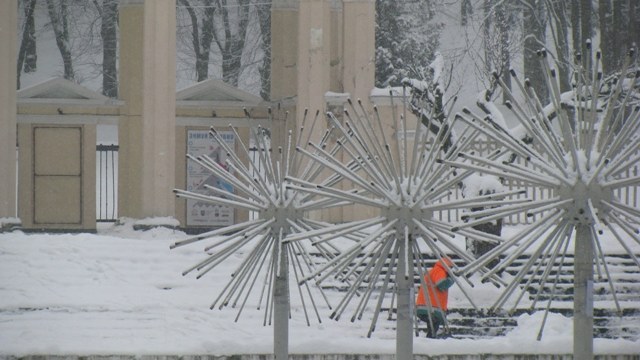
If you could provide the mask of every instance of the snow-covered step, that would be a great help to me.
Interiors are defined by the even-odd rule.
[[[460,338],[488,338],[498,336],[503,336],[516,327],[519,315],[532,313],[531,309],[516,309],[511,315],[505,311],[493,312],[483,309],[476,310],[471,308],[453,308],[448,311],[447,320],[452,336]],[[618,314],[615,310],[596,308],[594,312],[594,328],[593,332],[595,338],[622,338],[634,341],[640,339],[640,309],[634,308],[624,308],[622,314]],[[551,313],[560,314],[567,317],[572,317],[572,309],[563,308],[550,309]],[[395,330],[395,315],[392,311],[391,317],[387,318],[387,327]],[[425,323],[418,323],[419,336],[425,336],[427,330]],[[535,311],[544,311],[542,308]]]

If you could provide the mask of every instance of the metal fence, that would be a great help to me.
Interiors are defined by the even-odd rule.
[[[118,145],[111,144],[109,145],[97,145],[97,211],[97,222],[115,222],[118,217],[117,195]],[[640,207],[640,185],[636,185],[617,190],[614,194],[620,201],[634,208]],[[535,200],[547,199],[554,195],[551,189],[542,189],[521,183],[507,182],[504,186],[510,189],[517,188],[527,190],[527,196]],[[503,219],[504,224],[514,225],[532,223],[539,214],[528,216],[524,213]],[[472,145],[473,150],[481,154],[486,154],[497,149],[496,145],[486,142],[478,142]],[[449,221],[460,218],[459,210],[439,211],[435,216]],[[458,199],[462,197],[462,191],[458,188],[440,201],[449,201]],[[640,173],[640,163],[627,169],[626,177],[637,177]],[[255,164],[261,166],[256,148],[252,145],[250,149]],[[522,159],[516,159],[516,163],[521,164]],[[253,170],[259,172],[263,170],[259,168]]]
[[[117,192],[118,186],[117,182],[118,176],[118,152],[119,146],[115,144],[100,144],[96,146],[96,163],[97,167],[96,182],[97,193],[96,210],[96,218],[97,222],[114,222],[118,219],[117,204]]]

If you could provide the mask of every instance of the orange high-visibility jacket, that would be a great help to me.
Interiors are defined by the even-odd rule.
[[[445,311],[447,310],[448,294],[448,288],[451,283],[451,279],[449,278],[444,264],[440,260],[435,263],[433,268],[426,274],[424,280],[427,286],[431,306]],[[419,286],[416,302],[416,307],[427,307],[426,299],[422,290],[422,286]],[[452,265],[452,261],[444,257],[443,259],[450,268]],[[450,283],[442,290],[441,290],[443,283]]]

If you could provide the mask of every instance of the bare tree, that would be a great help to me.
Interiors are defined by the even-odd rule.
[[[64,78],[69,79],[74,79],[75,77],[71,52],[68,19],[68,2],[63,0],[59,2],[57,7],[53,0],[46,0],[48,13],[51,21],[51,25],[55,35],[56,43],[62,57],[64,68]]]
[[[25,3],[25,26],[24,30],[25,50],[25,56],[24,69],[25,73],[34,72],[37,68],[36,38],[35,37],[35,22],[34,11],[36,4],[36,0],[30,0]]]
[[[215,9],[213,5],[213,0],[202,0],[196,8],[189,0],[180,0],[179,2],[188,13],[191,23],[191,36],[193,49],[195,57],[195,66],[196,78],[198,82],[205,80],[209,77],[209,63],[211,47],[214,34],[214,17]]]
[[[511,87],[511,78],[509,74],[511,66],[511,59],[514,53],[519,50],[520,44],[515,39],[515,35],[519,31],[515,20],[519,10],[511,3],[499,0],[484,0],[483,4],[484,20],[482,26],[482,30],[485,55],[485,69],[488,74],[495,70],[509,88]],[[503,101],[508,100],[506,93],[503,97]]]
[[[631,47],[637,47],[640,40],[640,5],[637,1],[631,0],[623,0],[619,1],[612,1],[612,34],[610,38],[614,45],[613,51],[614,53],[611,71],[621,70],[622,64],[622,60],[627,50]]]
[[[491,33],[492,19],[491,12],[492,0],[483,0],[483,16],[484,20],[482,25],[482,29],[484,48],[484,55],[485,73],[489,74],[492,70],[491,66],[491,62],[489,60],[491,56],[491,44],[490,46]]]
[[[24,23],[22,37],[17,62],[17,88],[20,89],[20,76],[23,69],[27,73],[35,71],[37,67],[37,58],[35,32],[35,19],[34,15],[36,4],[36,0],[23,1],[24,7]]]
[[[583,56],[583,65],[587,69],[587,73],[591,73],[591,70],[586,67],[590,64],[591,48],[589,44],[592,38],[592,13],[593,11],[592,0],[581,0],[580,5],[580,29],[582,41],[581,47]]]
[[[238,86],[240,76],[251,61],[246,59],[252,51],[246,47],[257,46],[257,39],[249,39],[247,34],[251,23],[251,13],[254,6],[251,0],[178,0],[178,40],[182,49],[179,55],[184,63],[192,63],[195,56],[195,73],[197,81],[201,81],[210,78],[213,64],[215,70],[219,70],[224,81],[231,85]],[[191,73],[193,65],[189,65],[187,70]],[[184,54],[185,50],[189,54]]]
[[[525,30],[524,47],[524,70],[525,78],[528,78],[537,95],[544,104],[548,99],[548,91],[542,68],[537,53],[540,49],[545,47],[547,19],[545,3],[541,0],[525,0],[523,10],[523,26]]]
[[[570,20],[572,35],[572,40],[573,50],[574,54],[582,52],[581,51],[580,45],[583,40],[581,36],[580,27],[580,0],[571,0],[570,11]]]
[[[100,34],[102,41],[102,93],[106,96],[117,98],[118,94],[117,56],[118,41],[117,36],[118,0],[102,0],[102,4],[97,0],[92,0],[100,16],[101,23]]]
[[[461,25],[465,27],[468,23],[469,19],[473,14],[473,6],[471,2],[471,0],[462,0],[460,6],[461,4]]]
[[[495,8],[496,19],[499,43],[499,53],[496,63],[499,72],[508,88],[511,89],[511,78],[509,71],[511,68],[511,57],[509,29],[510,29],[510,16],[507,12],[506,4],[503,2],[499,2]],[[505,92],[503,98],[503,102],[509,100]]]
[[[598,0],[598,22],[600,30],[600,47],[603,53],[608,54],[614,54],[615,40],[615,34],[613,30],[613,10],[611,0]],[[603,59],[603,70],[604,74],[609,74],[615,66],[612,60],[613,56],[605,56]]]
[[[558,69],[560,84],[560,88],[562,92],[570,90],[571,86],[570,82],[571,70],[571,57],[568,39],[569,26],[567,10],[567,3],[563,0],[546,0],[546,8],[549,26],[555,49],[556,63]]]
[[[640,40],[640,4],[636,1],[629,1],[629,37],[630,41],[629,42],[631,46],[637,47]]]
[[[249,9],[250,0],[237,0],[237,6],[229,6],[227,0],[217,0],[216,2],[221,21],[220,26],[214,28],[213,37],[222,55],[222,71],[223,79],[226,83],[237,86],[241,70],[243,52],[249,21],[250,7]]]
[[[261,80],[261,89],[260,94],[263,99],[268,100],[270,99],[271,71],[271,2],[262,2],[256,5],[260,29],[261,39],[261,45],[263,52],[263,59],[259,69]]]

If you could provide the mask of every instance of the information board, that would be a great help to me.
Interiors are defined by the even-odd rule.
[[[195,200],[187,199],[187,214],[186,218],[187,226],[201,226],[216,227],[232,225],[234,221],[234,213],[233,208]],[[187,153],[195,157],[205,155],[226,169],[227,153],[217,140],[210,135],[208,130],[187,130]],[[212,191],[207,189],[205,185],[222,189],[233,193],[233,188],[230,184],[195,162],[188,158],[186,170],[186,190],[202,194],[213,195]],[[234,149],[235,143],[235,137],[233,131],[218,132],[229,148]]]

